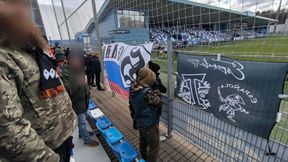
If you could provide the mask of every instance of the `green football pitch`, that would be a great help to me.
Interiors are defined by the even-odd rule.
[[[272,36],[270,37],[266,37],[247,40],[232,42],[228,42],[216,44],[208,45],[201,45],[178,50],[179,51],[174,51],[173,72],[177,72],[177,53],[182,52],[193,55],[203,54],[206,55],[212,55],[221,54],[226,57],[241,60],[263,62],[288,62],[288,36]],[[283,112],[282,117],[280,123],[277,123],[272,132],[270,138],[285,145],[288,145],[288,101],[282,101],[280,111]],[[160,76],[164,84],[167,85],[167,55],[164,53],[161,57],[157,56],[157,52],[152,52],[152,60],[161,66],[161,74]],[[284,94],[288,94],[288,81],[285,84]],[[176,79],[176,75],[173,75],[173,86]]]

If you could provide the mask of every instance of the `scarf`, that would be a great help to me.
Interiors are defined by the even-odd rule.
[[[40,71],[40,86],[41,96],[43,99],[47,99],[56,96],[65,90],[64,86],[63,86],[57,73],[56,66],[57,68],[57,62],[51,57],[44,53],[42,49],[37,49],[39,50],[34,50],[34,51],[36,58]]]

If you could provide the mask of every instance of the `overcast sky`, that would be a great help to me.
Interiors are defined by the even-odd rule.
[[[252,11],[254,12],[260,10],[274,9],[277,10],[280,0],[190,0],[192,1],[209,4],[226,8],[230,9],[229,8],[240,11]],[[84,0],[63,0],[66,8],[67,7],[75,8],[81,4]],[[40,4],[50,4],[51,6],[51,0],[38,0]],[[288,0],[283,0],[282,7],[283,8],[288,8]],[[97,8],[101,6],[105,0],[96,0],[96,2],[98,6]],[[61,5],[60,0],[54,0],[55,5]]]
[[[212,5],[217,6],[224,8],[245,12],[243,11],[251,11],[253,12],[272,9],[277,10],[280,0],[193,0],[193,1]],[[74,34],[78,32],[83,30],[91,18],[93,17],[92,14],[91,0],[87,0],[87,3],[83,6],[80,9],[76,14],[78,16],[72,16],[69,22],[70,24],[74,24],[69,28],[70,32]],[[44,22],[45,29],[47,35],[53,39],[57,40],[61,39],[56,25],[56,21],[54,15],[49,13],[53,13],[52,8],[44,5],[41,5],[40,8],[42,16],[45,17]],[[66,13],[71,14],[79,5],[86,0],[63,0],[64,4],[66,8]],[[64,21],[63,12],[60,13],[61,7],[57,7],[59,11],[57,15],[60,23]],[[61,31],[63,38],[67,39],[68,36],[64,25],[61,26]],[[39,4],[51,5],[51,0],[38,0]],[[96,0],[97,9],[98,11],[105,0]],[[288,8],[288,0],[283,0],[282,8]],[[60,0],[54,0],[55,5],[61,6]]]
[[[76,8],[84,2],[84,0],[63,0],[64,6],[67,7],[72,8]],[[52,4],[51,0],[38,0],[39,4],[41,4],[52,5]],[[96,0],[97,10],[99,9],[105,0]],[[61,6],[61,1],[59,0],[54,0],[54,4],[60,6]],[[91,2],[91,0],[87,0],[89,1],[90,4]],[[89,9],[91,9],[90,7]]]

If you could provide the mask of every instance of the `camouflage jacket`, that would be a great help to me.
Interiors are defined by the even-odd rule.
[[[43,100],[40,95],[39,85],[40,73],[37,63],[34,57],[28,53],[0,48],[0,123],[0,160],[12,162],[55,162],[59,161],[59,157],[53,150],[63,143],[75,130],[77,122],[77,117],[72,108],[71,102],[67,93],[63,92],[55,97]]]

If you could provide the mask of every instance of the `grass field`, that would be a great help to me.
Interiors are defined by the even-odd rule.
[[[288,62],[288,36],[274,36],[272,37],[266,37],[246,40],[240,41],[220,43],[216,44],[208,45],[200,45],[192,47],[182,49],[178,49],[178,51],[182,51],[187,53],[192,52],[196,54],[223,54],[223,56],[241,60],[257,61],[268,62]],[[158,62],[163,66],[165,72],[165,61],[167,60],[165,54],[163,58],[158,58]],[[152,59],[157,59],[157,51],[152,54]],[[162,59],[164,62],[161,62]]]
[[[276,36],[272,37],[268,37],[234,42],[228,42],[219,44],[196,46],[180,50],[189,53],[192,51],[196,54],[223,54],[223,56],[235,59],[251,61],[268,62],[288,62],[288,36]],[[276,125],[272,132],[270,137],[274,140],[279,142],[285,145],[288,145],[288,101],[282,101],[280,111],[285,113],[282,114],[281,122]],[[157,52],[153,52],[152,56],[152,60],[160,65],[162,71],[160,76],[164,84],[167,85],[167,58],[165,54],[162,58],[157,58]],[[175,57],[173,65],[174,72],[176,72],[177,65],[176,52],[175,53]],[[285,94],[288,94],[288,81],[285,84]],[[173,84],[175,81],[175,74],[173,78]]]
[[[205,52],[212,53],[219,53],[229,55],[256,55],[277,56],[287,56],[288,52],[288,36],[276,36],[272,37],[268,37],[252,39],[242,41],[234,42],[229,42],[225,43],[206,46],[202,46],[194,48],[193,51]]]

